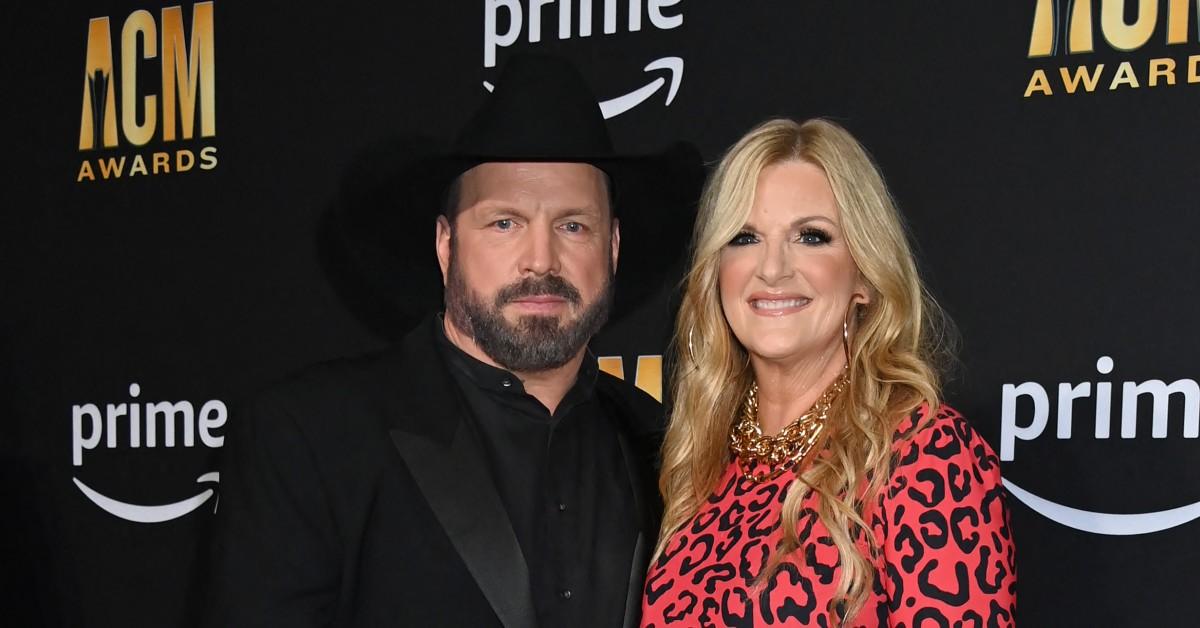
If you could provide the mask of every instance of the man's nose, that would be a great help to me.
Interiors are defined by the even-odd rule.
[[[527,231],[519,262],[519,270],[523,273],[530,273],[536,275],[542,275],[559,272],[560,268],[557,242],[551,225],[531,224]]]

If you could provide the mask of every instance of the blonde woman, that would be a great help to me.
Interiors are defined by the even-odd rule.
[[[945,321],[921,284],[900,217],[875,165],[850,133],[826,120],[771,120],[754,129],[729,150],[706,187],[695,231],[693,256],[676,331],[679,360],[672,380],[674,404],[664,447],[660,485],[665,501],[664,522],[644,591],[643,626],[863,625],[868,626],[1009,626],[1015,622],[1015,556],[997,456],[958,413],[940,402],[937,366]]]

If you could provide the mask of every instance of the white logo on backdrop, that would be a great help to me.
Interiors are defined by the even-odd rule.
[[[72,478],[77,487],[95,504],[107,512],[122,519],[142,523],[159,523],[181,517],[197,509],[216,493],[215,488],[209,488],[192,497],[176,502],[162,505],[150,506],[131,504],[112,499],[92,489],[77,478]],[[196,483],[219,482],[219,472],[208,472],[198,478]]]
[[[1036,512],[1063,525],[1086,532],[1109,535],[1136,535],[1162,531],[1200,518],[1200,502],[1157,512],[1122,514],[1086,511],[1047,500],[1005,479],[1004,483],[1012,494]],[[1161,380],[1121,383],[1120,437],[1124,439],[1136,438],[1138,429],[1138,400],[1148,394],[1152,400],[1151,436],[1156,439],[1167,439],[1169,401],[1172,394],[1182,395],[1184,411],[1182,437],[1192,439],[1200,437],[1200,385],[1195,380],[1184,378],[1168,384]],[[1002,388],[1001,433],[1001,461],[1014,461],[1017,440],[1029,441],[1040,437],[1050,421],[1050,396],[1045,387],[1034,381],[1018,384],[1004,384]],[[1094,435],[1095,439],[1108,439],[1111,433],[1112,413],[1112,382],[1083,382],[1078,384],[1060,383],[1057,388],[1056,437],[1069,440],[1073,435],[1074,401],[1095,396]],[[1019,425],[1017,419],[1017,400],[1024,396],[1032,402],[1033,413],[1027,424]],[[1110,374],[1115,366],[1112,357],[1102,356],[1096,363],[1097,372],[1102,375]]]
[[[103,412],[99,405],[90,403],[72,406],[72,460],[75,467],[83,467],[84,451],[91,451],[102,445],[109,449],[125,446],[131,448],[173,448],[181,443],[185,447],[194,447],[198,437],[202,445],[211,448],[223,447],[224,436],[212,433],[225,425],[228,414],[226,406],[221,400],[206,400],[197,413],[191,401],[136,403],[142,389],[136,382],[129,385],[130,402],[104,404]],[[186,499],[161,505],[143,505],[127,503],[105,495],[86,484],[77,477],[73,477],[74,484],[93,503],[108,513],[125,520],[142,523],[158,523],[178,518],[192,512],[218,494],[214,485]],[[206,472],[196,479],[199,484],[219,484],[219,472]],[[160,425],[162,437],[159,443]]]
[[[484,68],[495,67],[497,50],[515,44],[524,32],[529,43],[541,42],[543,36],[542,21],[543,6],[557,4],[557,39],[562,40],[591,37],[593,33],[593,19],[592,0],[527,0],[527,6],[523,6],[521,0],[486,0],[484,27]],[[677,56],[666,56],[649,62],[643,69],[644,73],[666,71],[666,76],[658,76],[624,94],[603,100],[599,103],[605,119],[620,115],[646,102],[666,85],[665,105],[670,106],[676,96],[683,77],[684,60]],[[670,30],[682,26],[683,16],[681,12],[671,15],[664,14],[664,9],[678,4],[681,0],[645,0],[643,8],[643,0],[628,0],[626,10],[626,32],[639,32],[643,25],[643,13],[653,27],[662,30]],[[609,36],[618,32],[618,0],[602,0],[602,33]],[[507,20],[507,28],[503,33],[499,32],[501,8]],[[494,84],[483,80],[483,87],[489,91],[494,90]]]
[[[1005,478],[1004,483],[1008,491],[1036,512],[1056,522],[1081,531],[1107,535],[1135,535],[1157,532],[1187,523],[1200,517],[1200,502],[1165,511],[1134,514],[1116,514],[1086,511],[1066,506],[1049,501],[1025,490]]]
[[[604,119],[612,118],[632,109],[648,99],[664,85],[668,83],[668,79],[658,77],[641,87],[621,96],[599,102]],[[645,72],[664,69],[669,72],[669,86],[665,103],[668,107],[673,102],[679,87],[683,71],[683,60],[678,57],[665,57],[654,61],[644,68]],[[483,85],[490,93],[494,88],[494,84],[484,80]]]

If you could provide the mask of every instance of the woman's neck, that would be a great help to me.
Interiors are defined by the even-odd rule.
[[[763,435],[774,435],[810,409],[827,389],[837,380],[847,363],[840,344],[819,354],[791,360],[769,360],[752,356],[750,361],[758,387],[758,422]]]

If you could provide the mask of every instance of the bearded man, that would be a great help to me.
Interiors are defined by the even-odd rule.
[[[432,315],[395,349],[382,355],[317,366],[262,394],[237,422],[227,440],[213,567],[212,626],[636,626],[648,551],[657,533],[658,500],[652,466],[662,411],[650,396],[600,371],[586,344],[609,316],[621,234],[611,198],[633,161],[614,156],[598,104],[573,68],[554,58],[531,56],[511,60],[493,93],[460,134],[452,154],[438,160],[426,179],[448,191],[436,225],[435,247],[444,285],[444,312]]]

